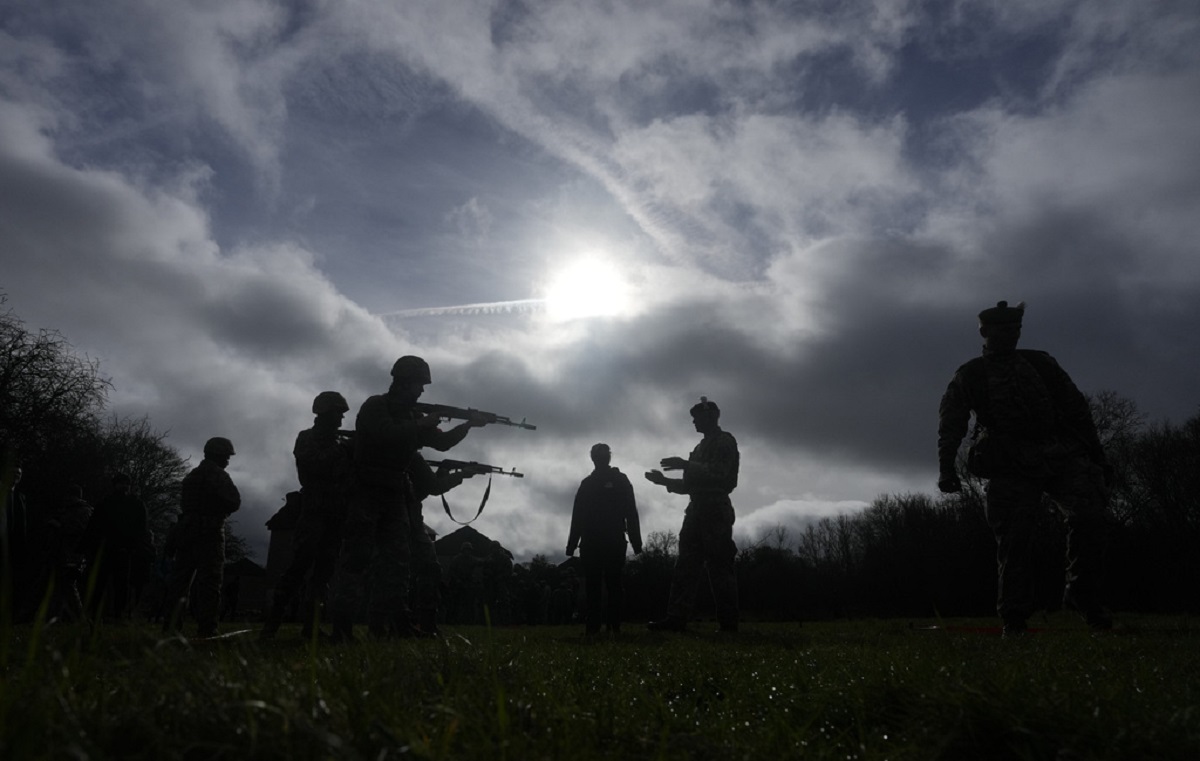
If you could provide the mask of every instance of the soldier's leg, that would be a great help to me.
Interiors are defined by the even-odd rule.
[[[290,563],[279,579],[274,590],[264,626],[260,634],[262,638],[270,638],[278,631],[288,607],[304,585],[305,578],[315,562],[323,538],[320,523],[303,514],[296,527],[296,534],[293,541],[294,553]]]
[[[409,580],[411,569],[411,555],[409,518],[410,514],[403,491],[389,490],[376,497],[387,503],[382,507],[376,527],[374,553],[369,576],[370,580],[369,611],[368,618],[373,633],[379,636],[410,636],[412,632],[408,606]]]
[[[1057,506],[1065,521],[1067,529],[1065,605],[1075,609],[1083,615],[1090,626],[1097,629],[1111,628],[1111,620],[1102,608],[1100,591],[1103,566],[1103,558],[1108,539],[1109,519],[1107,512],[1107,492],[1102,469],[1085,458],[1079,457],[1062,463],[1051,479],[1047,491]]]
[[[606,557],[603,572],[605,589],[607,597],[605,621],[610,632],[619,632],[621,622],[624,596],[623,591],[623,569],[625,561],[625,549],[623,544],[619,551],[615,551],[610,557]]]
[[[181,631],[184,615],[190,607],[189,602],[191,586],[197,569],[198,558],[195,540],[189,537],[180,541],[169,574],[165,581],[165,594],[163,602],[163,632],[176,632]]]
[[[686,514],[679,534],[677,559],[673,571],[668,603],[667,618],[673,621],[687,622],[693,609],[698,586],[703,571],[704,557],[703,527],[695,514]]]
[[[590,634],[599,632],[601,628],[603,615],[602,610],[602,583],[604,567],[604,558],[598,549],[589,547],[581,551],[581,563],[583,574],[585,602],[585,631]]]
[[[376,542],[375,537],[379,511],[384,507],[376,503],[375,495],[366,488],[358,487],[351,495],[347,517],[342,528],[342,544],[336,569],[330,585],[329,608],[334,630],[334,638],[341,640],[350,639],[354,619],[362,609],[365,600]]]
[[[224,540],[223,531],[219,528],[208,533],[202,542],[201,553],[193,584],[194,614],[197,621],[198,632],[201,637],[216,635],[218,613],[220,609],[221,588],[223,579],[224,557]]]
[[[313,626],[319,623],[322,607],[327,605],[331,580],[335,572],[340,553],[342,532],[343,516],[326,522],[325,526],[309,578],[308,597],[301,609],[307,614],[302,629],[302,635],[306,638],[311,636]]]
[[[735,562],[737,549],[731,534],[734,518],[732,505],[727,510],[723,509],[718,513],[709,516],[704,525],[705,558],[713,593],[718,621],[722,630],[730,632],[738,630],[739,602]]]
[[[997,477],[990,480],[987,486],[985,507],[986,517],[996,539],[998,576],[997,599],[997,612],[1011,631],[1023,630],[1027,618],[1034,610],[1034,584],[1032,564],[1032,542],[1037,508],[1040,503],[1042,488],[1041,483],[1032,479],[1008,477]]]
[[[441,599],[441,569],[432,539],[426,531],[418,504],[418,509],[410,514],[412,579],[413,610],[416,617],[415,621],[422,635],[432,636],[437,634],[437,614]]]

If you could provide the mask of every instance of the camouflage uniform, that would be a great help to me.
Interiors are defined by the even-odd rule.
[[[1087,401],[1068,375],[1048,353],[1029,350],[990,350],[986,346],[983,354],[957,369],[942,399],[939,412],[938,454],[941,477],[957,481],[955,462],[959,446],[966,435],[971,413],[976,415],[975,441],[980,453],[975,475],[986,478],[986,516],[997,542],[998,585],[997,611],[1008,627],[1020,631],[1035,608],[1032,560],[1033,532],[1043,493],[1053,499],[1067,525],[1065,602],[1079,609],[1093,627],[1102,628],[1112,625],[1098,605],[1098,580],[1106,528],[1106,462]]]
[[[370,396],[362,405],[357,415],[354,458],[354,477],[337,568],[331,585],[329,605],[337,637],[347,637],[355,617],[369,603],[369,617],[376,634],[382,634],[396,626],[408,628],[407,600],[410,557],[409,537],[411,505],[414,497],[405,466],[419,447],[415,413],[411,404],[404,404],[391,394]]]
[[[293,559],[276,584],[270,612],[262,634],[269,637],[279,628],[287,608],[303,587],[307,576],[309,582],[301,612],[302,636],[308,636],[335,569],[342,540],[342,528],[347,512],[347,501],[352,465],[352,444],[334,428],[316,426],[298,433],[293,452],[301,488],[301,513],[296,525]]]
[[[417,615],[417,623],[421,634],[435,634],[437,630],[437,615],[441,602],[442,571],[434,545],[433,536],[423,520],[423,501],[427,496],[443,494],[461,482],[462,478],[436,473],[418,452],[410,462],[408,473],[413,485],[415,499],[409,517],[411,531],[410,538],[413,590],[413,607]]]
[[[178,630],[190,591],[191,609],[197,621],[200,636],[210,636],[216,633],[224,564],[224,530],[226,518],[240,508],[240,493],[223,467],[207,457],[183,479],[181,493],[181,514],[173,532],[175,556],[168,585],[167,601],[170,609],[164,622],[164,631]]]
[[[706,565],[715,600],[717,618],[723,629],[736,631],[738,620],[738,590],[734,563],[737,549],[732,537],[735,514],[729,495],[738,486],[739,454],[734,435],[718,428],[707,434],[688,456],[689,466],[682,479],[671,479],[667,487],[669,492],[691,496],[679,536],[678,555],[673,574],[667,612],[668,619],[686,622],[692,611],[702,572]]]
[[[572,555],[578,546],[581,553],[586,601],[586,630],[590,633],[600,632],[602,622],[612,631],[619,631],[623,598],[622,573],[625,561],[627,532],[635,553],[641,552],[642,542],[635,496],[629,480],[617,467],[598,465],[594,471],[582,480],[575,497],[566,554]],[[602,587],[607,589],[607,606],[602,610]]]

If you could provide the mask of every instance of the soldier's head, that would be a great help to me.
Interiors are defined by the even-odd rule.
[[[395,362],[391,371],[392,381],[391,391],[399,396],[405,401],[413,402],[417,401],[423,392],[425,385],[432,384],[429,365],[422,357],[407,355],[400,358]]]
[[[999,301],[996,306],[985,309],[979,313],[979,333],[985,340],[985,345],[991,350],[1014,350],[1019,340],[1026,303],[1022,302],[1010,307],[1006,301]]]
[[[696,431],[703,433],[708,433],[718,430],[720,411],[716,403],[711,401],[706,397],[702,396],[700,401],[690,409]]]
[[[333,391],[323,391],[314,398],[311,411],[316,415],[316,421],[318,425],[334,427],[340,426],[345,414],[349,409],[348,404],[345,399],[340,393]]]
[[[124,494],[130,490],[131,486],[131,479],[129,475],[123,472],[118,472],[113,475],[112,480],[112,487],[117,493]]]
[[[227,466],[231,456],[236,455],[232,443],[228,438],[220,437],[212,437],[205,443],[203,451],[205,459],[213,462],[223,468]]]
[[[605,468],[611,463],[611,451],[608,445],[604,443],[597,443],[591,447],[590,454],[591,460],[597,468]]]

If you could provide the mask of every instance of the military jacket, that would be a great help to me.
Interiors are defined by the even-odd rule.
[[[967,432],[971,414],[975,413],[978,427],[1030,445],[1054,442],[1078,445],[1094,456],[1102,458],[1102,450],[1087,400],[1068,375],[1047,352],[1033,350],[1018,350],[973,358],[958,368],[943,395],[939,409],[938,457],[942,473],[952,472],[959,447]],[[1008,380],[998,380],[997,373],[1007,373]]]
[[[719,429],[705,435],[688,457],[689,466],[681,479],[673,479],[667,488],[674,493],[690,495],[694,501],[709,498],[726,498],[737,487],[740,456],[734,436],[729,432]]]
[[[240,494],[226,470],[209,459],[205,459],[183,479],[181,493],[181,512],[183,516],[197,516],[207,518],[225,518],[240,508]]]
[[[354,456],[354,470],[363,483],[406,488],[408,483],[407,470],[412,457],[422,445],[416,423],[418,415],[411,404],[404,404],[389,393],[368,397],[357,414]]]
[[[614,466],[595,470],[582,480],[575,497],[567,547],[571,550],[581,546],[585,553],[590,549],[598,549],[624,547],[626,533],[635,551],[640,551],[642,546],[639,520],[633,488],[627,476]]]
[[[296,439],[293,452],[296,464],[298,478],[302,488],[324,491],[344,488],[351,472],[353,461],[353,450],[351,444],[332,430],[322,430],[315,427],[299,432]]]

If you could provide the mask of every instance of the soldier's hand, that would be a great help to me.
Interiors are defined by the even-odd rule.
[[[469,410],[470,416],[466,423],[467,424],[472,427],[482,427],[494,421],[491,418],[476,410]]]
[[[665,457],[660,462],[661,467],[665,470],[682,470],[686,468],[688,461],[680,457]]]
[[[655,484],[665,486],[668,480],[660,470],[651,470],[644,473],[645,478]]]
[[[417,427],[423,430],[433,430],[437,428],[441,421],[441,417],[436,414],[429,414],[418,419],[416,422]]]
[[[573,557],[575,552],[575,548],[569,546],[566,548],[566,552],[565,554],[569,557]]]
[[[943,493],[957,493],[961,491],[962,487],[960,479],[955,475],[947,475],[941,477],[938,482],[938,488]]]

